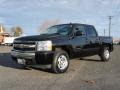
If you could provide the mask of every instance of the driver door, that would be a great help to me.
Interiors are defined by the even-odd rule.
[[[75,52],[77,57],[84,56],[85,56],[86,50],[85,45],[86,47],[86,37],[85,26],[83,25],[75,25],[73,29],[74,37],[75,38],[71,39],[71,41],[74,51]]]

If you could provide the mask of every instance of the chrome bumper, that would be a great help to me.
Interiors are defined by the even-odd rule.
[[[11,56],[14,57],[24,59],[35,59],[35,53],[33,52],[26,52],[13,50],[11,52]]]

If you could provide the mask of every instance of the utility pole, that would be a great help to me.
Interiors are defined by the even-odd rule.
[[[105,33],[106,33],[104,28],[104,35],[105,37]]]
[[[109,36],[111,36],[111,20],[113,16],[108,16],[109,20]]]

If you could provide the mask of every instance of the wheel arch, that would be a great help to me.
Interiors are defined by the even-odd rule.
[[[72,46],[68,46],[64,45],[62,46],[58,46],[53,49],[56,51],[64,50],[66,53],[67,51],[67,53],[69,57],[69,58],[73,58],[74,52],[72,48]]]
[[[108,44],[104,44],[103,43],[102,48],[104,47],[108,47],[111,53],[112,50],[113,52],[113,44],[107,43]]]

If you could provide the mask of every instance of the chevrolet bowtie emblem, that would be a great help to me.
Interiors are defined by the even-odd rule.
[[[24,48],[24,44],[20,44],[19,47],[20,48]]]

